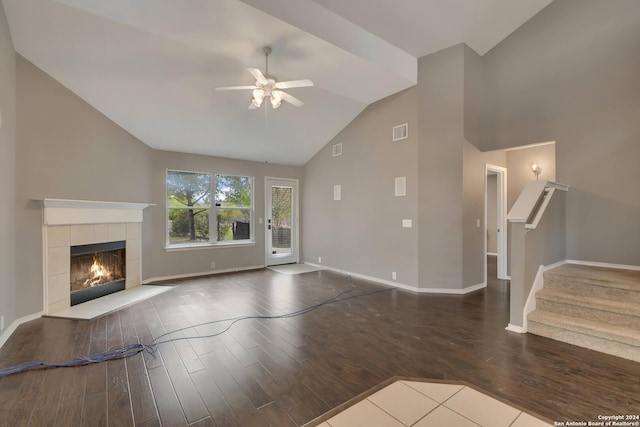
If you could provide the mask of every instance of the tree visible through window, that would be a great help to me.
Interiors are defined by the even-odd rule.
[[[235,240],[249,240],[253,237],[251,228],[253,211],[252,203],[253,199],[253,178],[240,176],[212,175],[208,173],[201,173],[167,170],[167,245],[181,245],[211,243]],[[212,188],[215,196],[215,205],[211,203]],[[212,236],[210,231],[212,226],[215,232]]]
[[[217,240],[221,241],[250,239],[251,233],[250,227],[252,207],[252,178],[248,177],[216,175],[216,186],[215,197],[217,233]]]

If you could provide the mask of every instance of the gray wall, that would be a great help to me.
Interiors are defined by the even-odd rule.
[[[469,142],[478,148],[482,149],[482,137],[486,119],[486,108],[487,90],[485,70],[482,57],[469,47],[464,44],[464,105],[463,112],[464,138]]]
[[[419,265],[420,287],[462,289],[463,237],[463,161],[464,53],[464,45],[458,45],[419,59],[418,66],[418,116],[420,131],[418,158],[420,187],[418,198],[419,220]]]
[[[539,180],[556,181],[556,163],[555,144],[536,146],[506,151],[508,173],[507,204],[507,210],[511,208],[528,182],[535,180],[535,175],[531,172],[530,165],[535,160],[541,168],[541,172],[539,176]]]
[[[506,155],[503,150],[483,153],[465,138],[480,142],[482,128],[483,74],[479,56],[464,45],[459,45],[420,59],[417,87],[373,104],[367,109],[305,165],[304,227],[303,254],[306,261],[315,263],[320,256],[324,265],[390,281],[392,270],[397,272],[398,282],[416,287],[457,290],[483,283],[485,266],[484,251],[484,163],[506,166]],[[389,141],[392,126],[408,121],[410,125],[410,140],[394,144]],[[403,198],[393,197],[393,179],[397,176],[408,176],[408,195]],[[333,201],[333,184],[342,184],[343,200]],[[331,157],[332,145],[343,142],[343,156]],[[405,229],[399,227],[403,218],[414,219],[414,228]]]
[[[15,196],[16,152],[16,77],[15,68],[16,54],[14,49],[2,3],[0,1],[0,111],[2,115],[2,126],[0,130],[0,192],[4,201],[0,205],[0,316],[4,315],[6,329],[16,317],[14,309],[16,284],[15,275]]]
[[[484,56],[491,97],[487,102],[489,116],[483,139],[484,149],[494,149],[552,140],[556,140],[557,180],[571,186],[567,198],[566,225],[567,255],[569,259],[640,265],[640,255],[640,114],[640,3],[636,0],[556,0]]]
[[[418,218],[416,202],[418,189],[417,153],[418,131],[416,112],[416,89],[412,88],[370,105],[305,165],[303,190],[303,260],[315,263],[322,257],[322,264],[332,267],[391,281],[393,271],[397,272],[397,282],[418,287]],[[409,139],[392,142],[392,127],[407,122],[409,126]],[[398,197],[394,195],[394,177],[407,177],[407,196]],[[342,185],[342,201],[333,201],[333,187],[336,183]],[[332,157],[332,145],[343,143],[343,156]],[[412,219],[414,228],[402,228],[402,219]]]
[[[153,162],[151,202],[157,205],[148,209],[148,216],[152,225],[149,250],[145,254],[149,272],[146,277],[159,277],[211,271],[210,265],[213,260],[216,264],[216,270],[263,266],[265,262],[265,233],[264,224],[258,224],[258,218],[265,218],[265,177],[302,179],[302,167],[281,166],[263,163],[162,151],[152,151]],[[236,247],[217,247],[193,250],[165,251],[166,233],[166,214],[165,210],[166,190],[166,169],[205,172],[220,174],[254,176],[255,229],[256,245]]]
[[[16,280],[19,284],[16,297],[16,317],[42,311],[42,207],[31,198],[52,198],[136,202],[149,202],[152,182],[151,149],[123,130],[96,110],[18,54],[17,61],[17,154],[16,219]],[[145,255],[149,242],[144,242],[143,263],[147,272]],[[148,235],[146,227],[142,233]]]

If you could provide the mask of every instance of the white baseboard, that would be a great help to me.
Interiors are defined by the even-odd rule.
[[[13,321],[0,336],[0,349],[5,344],[16,329],[22,324],[42,317],[43,312],[36,313],[19,318]]]
[[[465,294],[479,290],[487,287],[487,283],[486,282],[482,282],[475,285],[469,286],[461,289],[460,295],[461,294]]]
[[[525,333],[524,329],[522,327],[509,323],[507,327],[504,329],[512,332],[521,333]]]
[[[321,268],[341,274],[347,275],[364,280],[382,284],[417,293],[448,294],[461,295],[469,293],[486,287],[486,283],[480,283],[475,285],[460,289],[436,288],[421,288],[393,281],[356,273],[349,271],[331,267],[306,261],[303,261],[304,264],[316,267],[317,268]]]
[[[234,268],[222,269],[202,272],[190,273],[167,276],[161,276],[149,278],[142,281],[141,284],[149,284],[153,282],[162,281],[193,278],[197,277],[215,275],[219,274],[261,269],[266,267],[263,264],[258,266],[240,267]]]
[[[576,260],[567,260],[566,263],[571,264],[590,266],[610,268],[624,269],[629,270],[640,271],[640,266],[632,265],[617,264],[597,262],[586,261]]]

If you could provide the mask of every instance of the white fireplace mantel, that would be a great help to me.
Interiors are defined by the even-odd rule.
[[[38,199],[43,204],[44,210],[44,226],[59,225],[88,224],[103,223],[131,223],[143,221],[143,210],[148,207],[156,205],[145,203],[113,202],[58,199],[46,199]]]

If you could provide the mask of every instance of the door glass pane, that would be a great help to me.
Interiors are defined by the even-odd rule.
[[[273,186],[271,190],[272,198],[272,210],[271,214],[272,222],[272,252],[275,254],[288,254],[292,253],[292,187],[285,187]]]

